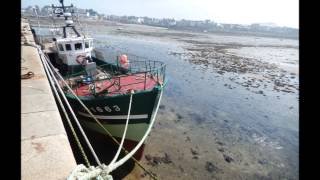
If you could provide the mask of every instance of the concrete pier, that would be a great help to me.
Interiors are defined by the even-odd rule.
[[[28,23],[25,19],[21,19],[21,52],[21,75],[30,71],[34,73],[34,76],[29,79],[21,79],[21,166],[21,178],[24,180],[41,180],[45,179],[47,180],[66,179],[71,172],[76,166],[76,164],[59,112],[46,75],[36,48],[24,43],[34,44],[34,40]]]

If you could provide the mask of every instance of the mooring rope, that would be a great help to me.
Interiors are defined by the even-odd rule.
[[[75,97],[84,108],[91,116],[97,123],[105,132],[116,144],[120,145],[120,144],[112,135],[98,120],[91,112],[76,95],[64,80],[63,78],[58,72],[54,71],[62,81]],[[132,156],[131,157],[138,166],[146,172],[152,178],[156,180],[157,180],[157,177],[152,173],[147,170],[137,159]],[[46,64],[48,65],[52,68],[54,68],[54,67],[50,61],[46,54],[44,54],[39,46],[31,44],[26,44],[33,47],[34,47],[38,50],[39,54],[43,54],[46,60]],[[155,113],[156,112],[158,111],[163,91],[161,90],[161,92],[158,100]],[[156,115],[157,114],[153,114],[153,119],[151,120],[152,124],[147,131],[149,130],[149,133],[154,122]],[[123,146],[122,149],[128,155],[129,153]],[[144,137],[146,138],[147,137],[146,133]],[[99,166],[106,166],[103,164]],[[163,88],[162,84],[161,86],[161,89]],[[129,155],[125,157],[129,157],[130,159]],[[49,70],[51,69],[49,68],[48,68]],[[142,142],[140,145],[141,146]],[[118,163],[118,165],[117,168],[119,165]]]
[[[89,161],[87,161],[88,167],[85,167],[85,166],[81,164],[76,167],[72,172],[67,179],[70,180],[87,180],[95,178],[95,179],[100,180],[113,180],[112,176],[110,174],[109,176],[108,166],[105,165],[100,163],[99,160],[100,159],[95,159],[99,161],[96,163],[100,164],[96,167],[92,166],[91,167]],[[53,77],[53,79],[61,94],[61,88],[58,83],[54,75],[47,62],[43,61],[42,58],[41,59],[43,62],[46,69],[50,74],[51,77],[49,78]],[[45,54],[40,52],[40,57]],[[62,91],[62,95],[65,99],[65,96],[63,92]],[[96,156],[95,152],[93,150],[93,155]],[[72,109],[68,109],[72,112],[74,111]],[[84,133],[84,137],[87,138],[85,134]],[[76,119],[75,117],[75,121],[79,121]],[[91,144],[88,144],[88,146],[91,146]],[[81,126],[78,128],[81,129]],[[81,145],[79,141],[80,147]],[[69,103],[67,102],[66,102],[67,104]]]
[[[82,146],[78,137],[72,124],[65,108],[63,105],[63,104],[59,95],[58,94],[57,89],[55,87],[54,82],[52,78],[52,74],[49,72],[48,68],[49,67],[45,65],[40,54],[40,57],[46,72],[49,79],[49,82],[59,103],[66,118],[69,126],[75,139],[77,144],[84,159],[87,166],[88,167],[90,167],[90,163]]]
[[[49,72],[53,75],[53,79],[56,84],[58,85],[58,89],[64,100],[71,113],[72,117],[74,118],[77,125],[87,144],[96,161],[98,165],[101,165],[101,163],[94,150],[84,131],[77,118],[73,111],[71,106],[70,105],[63,92],[63,91],[59,85],[59,84],[54,74],[50,68],[48,68]],[[44,62],[45,66],[49,66],[45,55],[46,62],[45,60]],[[43,52],[41,51],[38,53],[43,54]]]
[[[126,121],[125,129],[124,129],[121,141],[116,154],[113,159],[109,164],[108,166],[112,166],[114,163],[118,158],[121,150],[123,146],[124,140],[126,136],[127,129],[130,117],[131,109],[132,101],[132,97],[134,92],[132,89],[130,92],[130,100],[128,109],[128,113]]]
[[[112,135],[100,122],[84,104],[77,96],[69,86],[67,83],[59,73],[55,71],[57,75],[60,79],[66,86],[71,93],[91,116],[97,123],[105,132],[113,141],[119,145],[121,144],[112,136]],[[154,174],[150,172],[136,159],[132,156],[131,157],[137,165],[141,168],[154,179],[157,179]],[[159,107],[163,91],[162,90],[158,99],[156,112],[157,112]],[[51,67],[51,68],[55,68],[49,60],[47,56],[45,56],[48,63]],[[126,154],[130,154],[129,153],[126,149],[122,147]],[[153,123],[156,116],[155,115],[151,121],[152,121]],[[150,125],[148,131],[150,132],[151,127]],[[162,84],[161,86],[161,90],[163,88]],[[140,145],[141,146],[142,142]]]
[[[130,151],[127,155],[120,160],[113,164],[114,165],[109,168],[111,169],[115,169],[125,163],[140,147],[147,137],[151,130],[154,123],[157,112],[159,108],[160,102],[162,97],[163,91],[161,91],[159,96],[157,97],[158,101],[153,113],[152,112],[152,116],[150,124],[146,132],[140,141],[135,147],[134,149]]]

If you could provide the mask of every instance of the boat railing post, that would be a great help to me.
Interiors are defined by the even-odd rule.
[[[146,78],[147,72],[145,72],[145,76],[144,79],[145,77],[144,86],[144,91],[146,88],[146,82],[147,76]]]
[[[94,95],[96,95],[96,81],[94,81]]]
[[[119,56],[116,56],[117,71],[118,69],[119,71]]]
[[[147,71],[147,65],[146,61],[144,61],[145,63],[145,71]]]
[[[160,70],[155,71],[157,72],[157,82],[159,82],[158,71]]]
[[[165,80],[165,72],[166,66],[163,66],[162,69],[163,79],[163,83]]]
[[[113,76],[114,74],[113,66],[111,64],[107,66],[110,66],[110,68]]]
[[[70,81],[70,78],[68,78],[69,85],[71,86],[71,89],[73,89],[72,85]]]
[[[78,94],[78,84],[76,84],[76,94]]]

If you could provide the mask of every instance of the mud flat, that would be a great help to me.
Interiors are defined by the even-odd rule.
[[[116,32],[116,34],[131,36],[136,36],[155,37],[160,38],[164,41],[177,41],[184,44],[182,46],[185,51],[181,52],[170,51],[169,54],[177,56],[181,56],[186,60],[194,64],[200,65],[206,68],[213,68],[218,74],[232,73],[231,80],[236,83],[247,88],[256,93],[263,94],[263,90],[256,90],[260,87],[265,88],[271,87],[274,91],[280,91],[289,93],[298,92],[299,88],[298,81],[299,70],[298,49],[299,47],[297,41],[289,39],[269,38],[249,36],[224,36],[212,34],[186,32],[182,31],[169,30],[165,28],[145,26],[129,25],[118,25],[125,27],[121,30]]]

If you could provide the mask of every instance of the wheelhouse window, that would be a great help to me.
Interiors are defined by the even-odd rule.
[[[90,43],[89,46],[92,47],[93,46],[93,42],[91,41],[88,42]]]
[[[73,50],[72,49],[70,44],[66,44],[65,47],[66,45],[66,50],[69,51]]]
[[[64,49],[62,45],[63,44],[58,44],[59,51],[64,51]]]
[[[75,50],[82,50],[82,43],[75,43],[74,46],[75,46]]]
[[[89,48],[89,42],[87,41],[85,41],[85,48]]]

